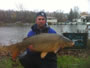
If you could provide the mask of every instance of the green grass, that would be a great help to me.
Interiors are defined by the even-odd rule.
[[[89,56],[86,58],[79,57],[69,56],[58,56],[58,60],[57,58],[58,64],[57,62],[58,68],[90,68],[90,56]],[[4,58],[0,59],[0,68],[23,68],[19,61],[18,60],[15,62],[12,61],[10,57],[2,57]]]
[[[79,57],[69,56],[58,56],[58,60],[57,58],[58,63],[56,64],[58,64],[58,68],[90,68],[90,56],[86,58]]]
[[[2,57],[4,58],[0,59],[0,68],[23,68],[18,60],[16,62],[12,61],[10,57]]]

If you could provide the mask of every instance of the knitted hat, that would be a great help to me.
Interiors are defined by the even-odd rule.
[[[46,21],[47,19],[47,17],[45,12],[41,11],[42,12],[38,12],[36,15],[36,17],[41,16],[45,17]]]

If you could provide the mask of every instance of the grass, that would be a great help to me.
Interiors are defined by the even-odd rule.
[[[58,60],[57,58],[58,64],[58,68],[90,68],[90,56],[89,56],[86,58],[79,57],[69,56],[58,56]]]
[[[12,61],[10,57],[2,57],[4,58],[0,59],[0,68],[23,68],[19,61],[17,60],[16,62]]]
[[[63,55],[65,56],[58,56],[58,60],[57,58],[58,63],[57,61],[58,68],[90,68],[90,56],[89,56],[86,58],[79,57],[71,56]],[[0,61],[0,68],[23,68],[19,61],[18,62],[18,58],[16,62],[13,62],[10,57],[3,57]]]

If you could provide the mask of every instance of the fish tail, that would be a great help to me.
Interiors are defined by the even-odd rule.
[[[16,58],[19,54],[19,52],[20,51],[16,50],[12,53],[12,60],[16,60]]]

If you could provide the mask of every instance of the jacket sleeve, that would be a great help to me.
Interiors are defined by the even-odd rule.
[[[50,28],[48,32],[49,33],[56,33],[56,31],[54,29]]]
[[[31,36],[35,35],[35,31],[34,33],[32,30],[28,32],[27,37],[31,37]]]

